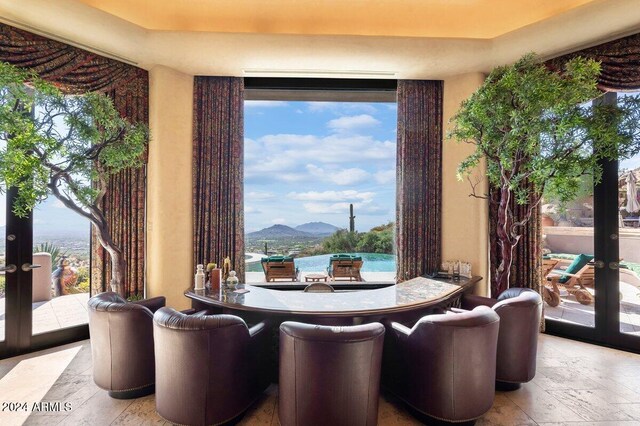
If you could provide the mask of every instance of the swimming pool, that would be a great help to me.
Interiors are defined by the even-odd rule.
[[[372,253],[354,253],[363,258],[363,263],[362,272],[396,272],[396,266],[395,255]],[[295,258],[296,267],[303,272],[325,272],[329,264],[330,253],[329,254],[321,255],[307,257]],[[246,272],[262,272],[262,267],[260,262],[247,263]]]

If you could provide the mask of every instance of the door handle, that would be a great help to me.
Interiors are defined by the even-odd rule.
[[[601,260],[597,260],[599,261],[595,261],[594,265],[596,266],[594,267],[601,269],[605,267],[605,262]]]
[[[619,269],[619,263],[617,262],[610,262],[609,264],[609,268],[613,270],[615,270]]]
[[[0,267],[0,272],[4,272],[11,273],[15,272],[17,269],[16,265],[10,264],[8,265],[7,265]]]
[[[27,272],[33,269],[36,269],[41,267],[41,265],[26,263],[24,263],[21,268],[23,271]]]

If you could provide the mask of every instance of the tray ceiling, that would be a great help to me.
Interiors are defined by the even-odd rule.
[[[79,0],[90,6],[151,30],[238,33],[321,35],[352,35],[463,38],[490,39],[532,24],[545,20],[594,1],[588,0],[351,0]]]

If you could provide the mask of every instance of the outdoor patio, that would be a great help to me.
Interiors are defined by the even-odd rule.
[[[575,298],[565,293],[561,297],[561,303],[556,307],[551,307],[545,303],[544,310],[544,314],[546,318],[556,319],[591,327],[595,327],[594,304],[586,305],[579,304]],[[622,295],[622,300],[620,304],[620,331],[640,336],[640,288],[628,283],[620,281],[620,291]],[[588,290],[593,294],[593,289]]]
[[[33,326],[33,335],[38,334],[88,323],[88,319],[87,302],[89,298],[89,293],[79,293],[70,295],[60,296],[44,302],[37,302],[32,304]],[[4,297],[0,299],[0,341],[4,340],[5,336],[5,304],[6,300]]]

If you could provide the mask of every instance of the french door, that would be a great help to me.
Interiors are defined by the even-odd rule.
[[[75,284],[63,288],[53,285],[51,274],[56,267],[51,261],[52,254],[59,257],[62,250],[66,249],[60,241],[55,239],[38,244],[34,248],[34,223],[47,240],[56,233],[42,233],[40,224],[61,226],[60,219],[52,220],[61,214],[50,210],[53,200],[37,209],[25,218],[18,217],[12,211],[13,203],[17,196],[16,188],[9,188],[0,201],[6,205],[6,221],[2,238],[5,243],[2,249],[4,261],[0,266],[0,359],[19,354],[81,339],[88,338],[87,316],[85,299],[88,295],[72,289],[83,288],[78,286],[78,272],[67,267],[66,281]]]
[[[575,201],[559,211],[553,204],[543,206],[543,215],[552,216],[543,224],[544,244],[547,254],[543,263],[552,269],[547,276],[558,275],[581,254],[587,263],[574,270],[572,276],[565,275],[566,283],[558,283],[555,289],[551,283],[552,277],[546,280],[547,289],[560,292],[560,303],[556,306],[544,305],[547,332],[599,343],[640,353],[640,217],[640,206],[637,211],[629,199],[638,201],[636,180],[640,177],[640,150],[632,158],[621,161],[606,161],[602,163],[603,174],[600,182],[595,184],[587,177],[583,180],[584,188]],[[621,94],[607,93],[599,102],[616,103]]]

